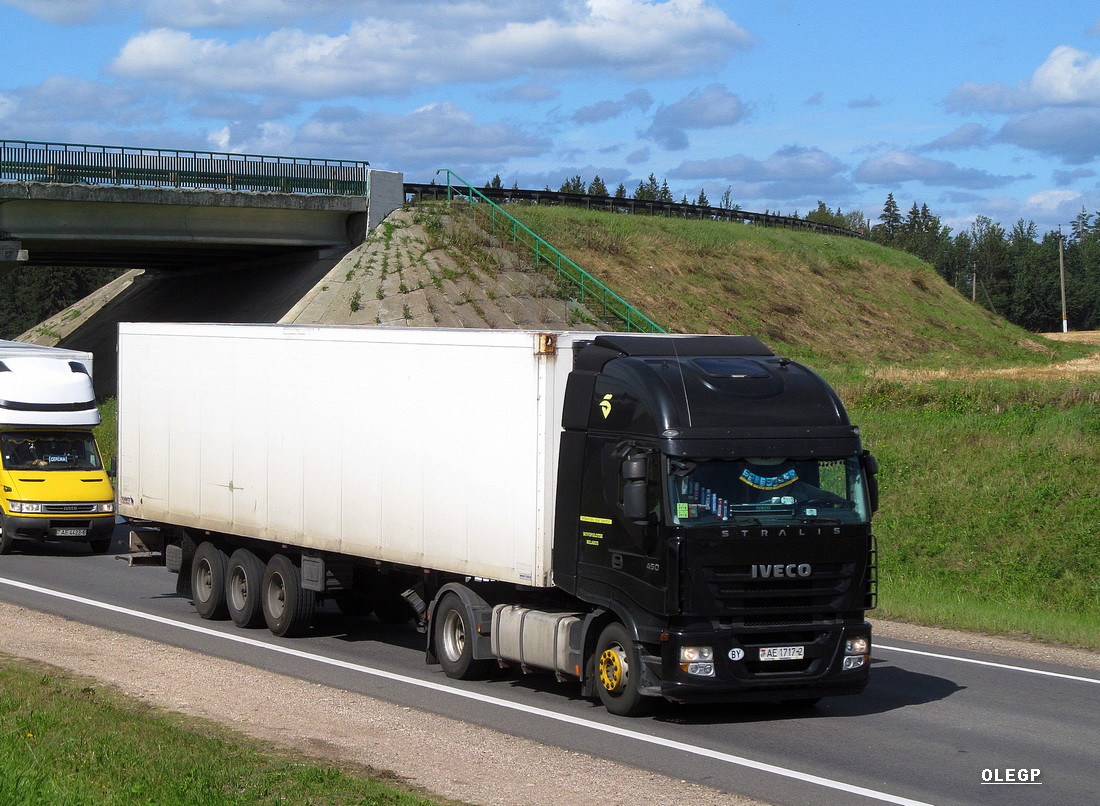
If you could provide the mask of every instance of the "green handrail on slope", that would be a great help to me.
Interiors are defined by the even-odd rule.
[[[498,224],[512,242],[528,242],[536,267],[542,262],[555,269],[559,280],[566,280],[578,289],[581,303],[591,297],[603,306],[604,310],[621,320],[629,331],[665,333],[666,331],[587,272],[482,193],[449,169],[439,169],[436,174],[447,172],[447,199],[452,200],[452,176],[463,186],[462,190],[454,189],[466,197],[472,209],[475,194],[488,206],[488,213],[491,223],[491,234],[495,237]]]

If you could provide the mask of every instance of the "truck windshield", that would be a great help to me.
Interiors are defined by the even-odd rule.
[[[10,470],[66,470],[85,471],[102,469],[102,463],[93,436],[88,433],[56,433],[12,432],[0,435],[0,449],[4,468]]]
[[[775,525],[810,522],[839,523],[859,523],[868,521],[867,498],[862,468],[857,457],[832,459],[753,458],[730,460],[699,460],[671,459],[668,480],[672,522],[681,525]]]

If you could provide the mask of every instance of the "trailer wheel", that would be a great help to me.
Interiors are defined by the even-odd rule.
[[[227,558],[222,550],[209,541],[205,541],[197,547],[191,569],[191,581],[192,597],[196,610],[203,619],[225,619],[228,614],[225,599],[225,585]]]
[[[653,700],[640,694],[639,686],[641,661],[638,650],[623,624],[615,622],[606,626],[598,639],[595,658],[598,691],[601,702],[610,713],[620,716],[631,717],[642,716],[652,710]]]
[[[278,636],[289,637],[301,635],[307,631],[312,623],[316,600],[315,593],[302,588],[300,570],[287,555],[277,554],[269,560],[264,573],[262,587],[262,606],[264,619],[271,632]]]
[[[242,548],[236,550],[229,558],[226,575],[226,601],[229,614],[236,625],[243,628],[252,628],[261,626],[264,622],[264,616],[261,600],[265,568],[263,562],[251,551]]]
[[[457,595],[450,593],[443,597],[433,617],[435,654],[447,676],[455,679],[472,680],[486,678],[492,666],[492,660],[474,658],[472,641],[473,615]]]

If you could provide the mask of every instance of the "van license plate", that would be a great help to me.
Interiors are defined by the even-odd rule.
[[[58,528],[53,530],[54,537],[86,537],[89,530],[82,528]]]
[[[766,647],[759,650],[761,661],[770,661],[799,660],[804,659],[805,648],[802,646],[784,646],[782,647]]]

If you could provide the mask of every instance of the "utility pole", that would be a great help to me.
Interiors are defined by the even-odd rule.
[[[1062,319],[1062,332],[1067,334],[1068,330],[1067,304],[1066,299],[1065,279],[1063,238],[1060,225],[1059,228],[1059,261]]]

